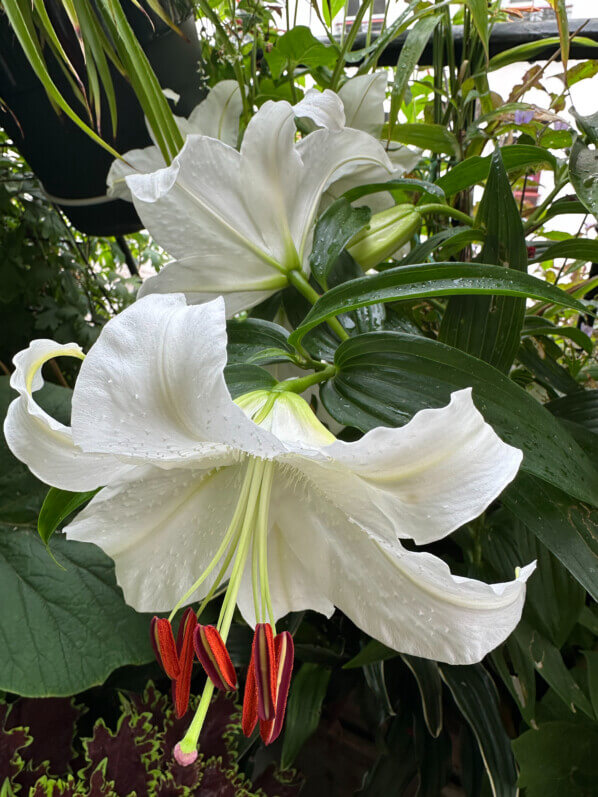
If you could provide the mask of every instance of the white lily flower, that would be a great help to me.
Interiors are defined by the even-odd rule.
[[[265,103],[249,122],[239,151],[212,137],[190,135],[170,166],[150,174],[134,174],[126,177],[137,211],[152,236],[175,260],[144,282],[138,294],[184,292],[189,302],[200,303],[224,294],[228,315],[250,308],[288,284],[290,271],[307,271],[315,218],[322,195],[331,184],[363,166],[375,165],[389,175],[393,168],[382,146],[367,133],[343,127],[344,115],[338,97],[329,91],[294,107],[285,101]],[[320,119],[337,117],[336,129],[321,128],[296,142],[295,115],[315,114],[318,110]]]
[[[438,540],[479,515],[516,475],[522,452],[502,442],[474,406],[469,389],[455,392],[446,408],[420,411],[404,428],[375,428],[353,444],[339,441],[321,425],[304,400],[288,390],[256,391],[233,401],[225,384],[226,334],[223,300],[188,307],[182,294],[144,298],[109,322],[83,362],[72,398],[72,427],[62,427],[40,410],[31,394],[42,385],[40,370],[46,360],[62,354],[80,355],[79,349],[37,340],[17,356],[11,383],[20,395],[10,406],[4,429],[11,450],[48,484],[73,491],[105,486],[66,529],[68,538],[96,543],[114,559],[117,578],[128,603],[141,611],[169,611],[186,592],[185,603],[203,597],[210,581],[189,592],[225,539],[233,516],[244,531],[235,543],[239,551],[245,535],[262,553],[267,549],[269,591],[275,620],[294,610],[313,609],[330,615],[336,605],[373,637],[398,650],[453,663],[476,662],[508,635],[519,619],[528,569],[510,584],[492,585],[452,576],[440,558],[402,548],[400,537],[422,544]],[[250,624],[256,621],[251,566],[243,572],[238,598],[239,609]],[[257,498],[267,496],[263,514],[257,517]]]
[[[78,347],[37,340],[16,357],[11,383],[20,395],[10,406],[4,429],[11,451],[47,484],[74,491],[104,487],[65,530],[68,538],[97,544],[114,560],[116,577],[128,603],[141,611],[165,612],[204,598],[203,606],[220,584],[229,581],[217,627],[199,626],[191,609],[184,616],[183,639],[195,641],[195,649],[209,677],[198,712],[175,753],[180,763],[191,763],[196,756],[196,744],[214,686],[236,689],[236,675],[224,646],[236,606],[256,631],[250,675],[245,697],[243,729],[249,735],[260,715],[262,738],[269,744],[281,730],[292,663],[292,639],[287,632],[272,637],[276,621],[289,612],[309,609],[330,615],[337,606],[368,634],[396,650],[449,663],[475,663],[507,637],[520,619],[527,580],[535,565],[524,567],[512,582],[491,585],[454,575],[440,558],[401,546],[402,537],[422,545],[442,538],[481,513],[516,475],[522,452],[504,443],[478,413],[468,389],[455,392],[446,408],[422,410],[403,428],[375,428],[352,444],[336,440],[287,381],[271,390],[255,390],[233,401],[225,383],[226,345],[225,307],[222,298],[199,306],[187,306],[183,294],[145,297],[108,322],[82,364],[73,394],[71,428],[58,424],[41,410],[31,394],[42,386],[41,367],[51,356],[82,356]],[[168,620],[155,618],[151,628],[158,658],[175,683],[177,713],[186,712],[193,650],[190,641],[177,652]],[[267,663],[275,655],[274,671]]]
[[[239,121],[242,110],[242,99],[237,80],[224,80],[211,88],[206,98],[195,107],[188,118],[175,116],[175,121],[184,138],[190,134],[204,135],[219,139],[230,146],[236,147],[239,128]],[[138,173],[148,174],[166,167],[165,159],[154,140],[154,145],[128,151],[123,156],[123,160],[117,159],[112,164],[107,177],[108,196],[133,201],[125,180],[126,176]],[[148,128],[153,140],[152,131]]]
[[[381,139],[385,116],[384,104],[386,96],[387,74],[384,70],[372,74],[357,76],[350,79],[340,88],[338,95],[342,102],[346,119],[345,126],[366,131],[377,139]],[[328,201],[339,198],[342,194],[356,186],[372,183],[382,183],[411,171],[418,165],[422,151],[411,149],[394,141],[381,140],[392,165],[392,175],[388,174],[375,165],[366,167],[334,183],[327,192]],[[394,203],[388,194],[380,193],[367,196],[355,203],[368,205],[375,212],[386,209]]]

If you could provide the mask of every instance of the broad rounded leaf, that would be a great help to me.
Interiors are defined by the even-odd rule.
[[[145,663],[153,659],[149,638],[149,617],[137,613],[125,604],[115,580],[113,562],[95,545],[55,538],[52,551],[65,570],[58,567],[49,559],[44,545],[35,532],[2,526],[0,530],[0,604],[3,608],[2,631],[3,644],[0,648],[0,689],[31,697],[71,695],[102,683],[113,670],[124,665]]]

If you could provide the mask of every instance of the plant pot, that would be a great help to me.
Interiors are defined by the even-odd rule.
[[[131,202],[112,200],[106,196],[106,178],[112,159],[111,155],[94,142],[62,113],[56,114],[41,83],[30,66],[4,14],[0,14],[0,96],[9,110],[0,114],[0,122],[39,179],[48,196],[64,211],[75,227],[87,234],[102,236],[120,235],[138,231],[142,226]],[[143,13],[130,3],[126,13],[162,87],[174,90],[181,97],[175,109],[178,115],[188,115],[205,94],[200,88],[198,69],[201,52],[193,17],[186,18],[179,26],[186,36],[186,40],[153,16],[154,28]],[[110,113],[104,97],[102,105],[102,136],[120,153],[151,144],[142,110],[129,83],[113,68],[112,73],[117,103],[118,117],[116,136],[112,138]],[[46,48],[46,61],[52,78],[65,98],[81,113],[81,109],[60,66]],[[77,44],[72,35],[73,41],[62,43],[76,53]]]

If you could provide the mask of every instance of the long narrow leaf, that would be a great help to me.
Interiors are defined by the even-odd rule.
[[[349,281],[330,290],[317,301],[302,323],[289,337],[290,343],[295,344],[312,328],[334,316],[376,303],[441,296],[479,294],[537,298],[586,313],[585,305],[557,287],[530,275],[498,266],[475,263],[441,262],[398,267],[373,276],[369,276]]]

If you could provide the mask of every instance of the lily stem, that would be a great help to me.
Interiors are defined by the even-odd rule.
[[[295,269],[288,272],[288,281],[313,305],[319,300],[320,296],[314,288],[309,283],[306,277],[299,271]],[[327,321],[328,327],[342,340],[346,340],[350,337],[338,320],[335,317]]]
[[[273,389],[276,391],[290,391],[300,393],[313,385],[327,380],[333,377],[337,371],[337,366],[330,365],[325,368],[315,373],[281,382]]]

